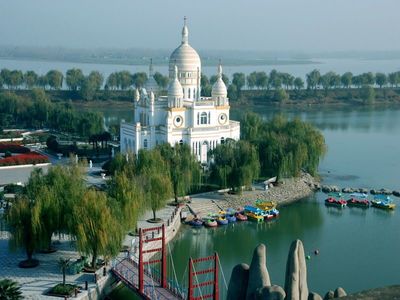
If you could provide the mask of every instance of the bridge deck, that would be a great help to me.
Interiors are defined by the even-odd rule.
[[[138,278],[139,276],[138,271],[138,267],[137,263],[132,260],[125,258],[115,266],[112,270],[114,274],[130,288],[139,293]],[[145,272],[144,275],[144,292],[143,296],[148,299],[157,299],[161,300],[168,299],[183,299],[185,298],[167,289],[161,288],[160,283],[156,281]]]

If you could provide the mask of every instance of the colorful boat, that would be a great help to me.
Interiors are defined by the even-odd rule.
[[[244,208],[244,212],[248,219],[253,220],[251,221],[261,222],[264,220],[265,216],[265,212],[260,209],[259,208],[247,205]]]
[[[228,214],[225,216],[229,223],[233,223],[237,221],[237,219],[235,215],[236,214]]]
[[[258,199],[255,203],[256,207],[257,207],[265,211],[268,211],[276,208],[277,204],[276,202],[272,201],[265,201]]]
[[[271,209],[265,212],[268,214],[268,218],[266,219],[272,219],[278,217],[280,213],[279,210],[278,211],[275,207],[274,209]]]
[[[216,220],[219,226],[220,225],[227,225],[229,223],[228,219],[224,216],[226,215],[220,215]]]
[[[203,222],[204,224],[203,220],[196,218],[188,222],[188,224],[194,227],[198,227],[203,226]]]
[[[274,219],[274,215],[268,211],[267,211],[263,213],[264,217],[265,220],[269,220]]]
[[[396,203],[395,205],[389,196],[379,195],[372,200],[371,201],[372,206],[383,209],[392,210],[396,208]]]
[[[247,216],[243,213],[237,212],[235,215],[237,220],[240,221],[246,221],[248,220]]]
[[[366,199],[361,199],[353,197],[350,198],[350,199],[345,202],[347,202],[347,206],[352,207],[350,206],[355,206],[359,207],[368,208],[370,206],[370,202]]]
[[[330,206],[338,207],[340,208],[344,208],[347,204],[347,202],[345,200],[341,199],[337,200],[336,198],[332,197],[328,197],[325,201],[325,205]]]
[[[213,218],[205,218],[204,221],[204,223],[203,223],[205,227],[217,227],[218,225],[217,221]]]

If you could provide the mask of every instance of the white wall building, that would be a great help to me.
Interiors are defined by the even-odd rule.
[[[153,67],[150,63],[149,78],[143,89],[135,91],[134,104],[134,123],[121,122],[120,131],[120,148],[122,153],[131,152],[138,154],[139,149],[150,149],[159,144],[167,142],[173,145],[177,143],[186,143],[190,145],[193,152],[202,163],[207,162],[207,152],[228,139],[240,139],[240,122],[230,120],[229,112],[230,108],[227,96],[227,89],[222,79],[222,66],[218,66],[218,78],[212,88],[212,97],[200,97],[201,61],[199,55],[188,43],[188,29],[185,22],[182,32],[182,44],[172,52],[169,62],[169,84],[167,96],[159,96],[157,84],[153,76]]]

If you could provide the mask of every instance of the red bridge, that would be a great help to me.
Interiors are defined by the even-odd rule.
[[[143,229],[139,229],[139,246],[137,259],[127,258],[123,259],[116,264],[112,269],[113,274],[128,287],[145,299],[186,299],[193,300],[210,299],[219,300],[220,295],[219,282],[218,278],[220,267],[218,253],[207,257],[193,259],[189,257],[187,285],[178,282],[171,253],[167,257],[167,250],[165,238],[165,225],[160,227],[156,227]],[[167,265],[169,265],[171,270],[167,273]],[[224,278],[225,286],[224,292],[226,290],[226,283]]]

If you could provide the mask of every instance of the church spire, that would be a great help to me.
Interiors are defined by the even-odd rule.
[[[184,25],[182,31],[182,44],[188,44],[188,33],[189,35],[187,24],[187,19],[185,15],[184,20]]]
[[[222,78],[222,67],[221,60],[220,58],[219,63],[217,70],[217,74],[218,78]]]
[[[152,58],[150,59],[149,72],[149,79],[152,75],[153,77],[153,67]]]

